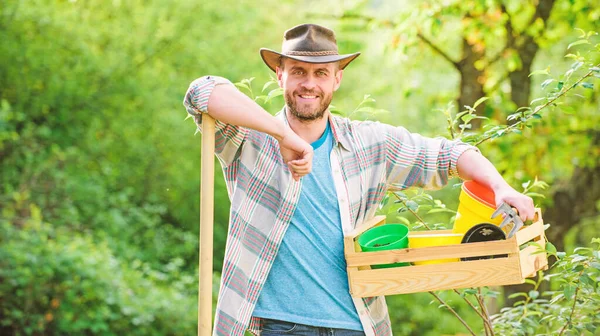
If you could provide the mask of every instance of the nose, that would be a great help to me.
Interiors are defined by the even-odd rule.
[[[316,79],[314,76],[310,75],[306,76],[304,81],[300,84],[303,88],[303,89],[311,91],[312,90],[316,87]]]

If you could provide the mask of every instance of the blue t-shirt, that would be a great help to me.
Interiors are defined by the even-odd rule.
[[[331,169],[330,156],[333,146],[333,137],[329,124],[321,138],[312,144],[314,151],[312,173],[303,177],[300,199],[258,301],[252,316],[322,327],[363,330],[349,291],[346,264],[344,256],[343,234],[338,202]]]

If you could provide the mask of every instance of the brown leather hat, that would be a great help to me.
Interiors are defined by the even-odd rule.
[[[279,64],[280,57],[285,57],[304,62],[313,63],[323,63],[340,62],[340,69],[344,69],[350,62],[360,55],[359,52],[351,54],[339,55],[335,35],[333,31],[325,27],[314,24],[302,24],[287,30],[284,34],[281,53],[265,48],[260,48],[260,54],[263,60],[270,69],[274,71]]]

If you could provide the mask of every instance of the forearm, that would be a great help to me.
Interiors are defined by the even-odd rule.
[[[477,151],[473,150],[466,150],[459,158],[457,162],[457,168],[460,178],[467,180],[473,180],[493,190],[499,190],[503,188],[510,187],[490,161]]]
[[[251,99],[242,93],[230,84],[222,84],[215,86],[209,98],[207,111],[210,116],[225,123],[252,129],[268,134],[279,140],[283,138],[286,127],[284,123],[271,115]]]

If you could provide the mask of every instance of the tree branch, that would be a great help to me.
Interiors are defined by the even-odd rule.
[[[345,13],[340,16],[331,15],[315,14],[311,15],[311,17],[321,18],[338,19],[338,20],[345,19],[356,19],[364,21],[367,23],[376,22],[386,27],[394,27],[398,24],[391,20],[382,20],[369,16],[356,13]],[[416,36],[431,47],[434,51],[440,55],[450,63],[457,69],[459,69],[459,63],[453,60],[448,54],[443,51],[436,45],[426,37],[419,31]]]
[[[592,75],[594,71],[590,70],[589,72],[580,78],[573,84],[569,87],[547,102],[534,112],[526,117],[511,125],[504,129],[504,133],[510,130],[515,128],[520,125],[524,122],[530,119],[535,115],[538,115],[540,111],[553,103],[568,92],[575,88],[581,82]],[[474,144],[474,146],[478,146],[482,143],[492,138],[494,135],[490,135],[485,137]],[[600,67],[600,64],[597,64],[596,67]]]
[[[562,336],[565,331],[567,327],[571,322],[575,311],[577,300],[577,296],[580,289],[581,284],[579,281],[578,284],[574,294],[572,309],[568,320],[568,323],[565,324],[559,333],[559,336]],[[584,270],[582,270],[579,274],[579,278],[583,274]]]
[[[487,65],[489,66],[501,59],[503,54],[509,49],[514,47],[519,48],[528,44],[533,37],[527,35],[522,31],[517,33],[518,36],[515,39],[515,31],[512,24],[513,20],[511,15],[506,8],[506,6],[501,1],[500,6],[503,13],[507,15],[508,19],[505,24],[506,34],[506,43],[504,48],[488,61]],[[545,24],[548,19],[555,0],[540,0],[534,13],[525,26],[528,27],[534,23],[539,18],[541,18]]]
[[[455,289],[453,291],[460,296],[463,297],[466,302],[480,317],[483,320],[484,324],[484,328],[487,324],[487,326],[491,331],[492,327],[491,322],[490,323],[489,317],[484,316],[483,313],[478,310],[466,297],[467,296],[462,296],[462,293]],[[480,301],[479,303],[479,298],[477,298],[478,303],[481,305]],[[492,330],[492,335],[494,335],[493,332]]]
[[[420,32],[418,32],[417,35],[420,39],[430,46],[434,51],[440,55],[450,63],[458,70],[460,71],[460,66],[459,62],[454,61],[448,54],[443,51]]]
[[[396,193],[392,193],[405,207],[421,222],[428,230],[432,230],[425,222],[421,216],[419,215],[414,211],[408,207],[405,201],[399,197]]]
[[[476,336],[476,335],[466,322],[460,317],[460,315],[446,303],[436,294],[434,292],[430,291],[429,293],[434,296],[437,300],[447,308],[469,331],[472,334],[470,335]]]

